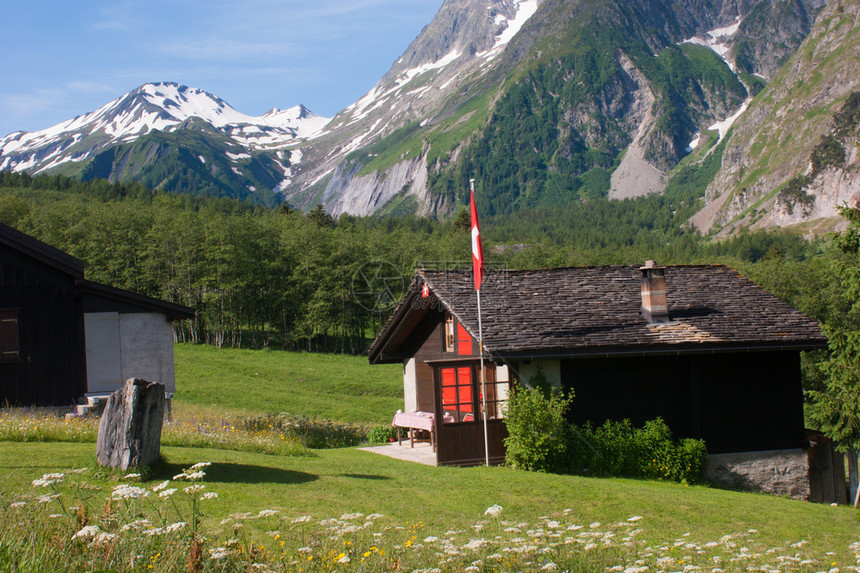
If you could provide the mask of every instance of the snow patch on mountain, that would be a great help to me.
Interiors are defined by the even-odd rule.
[[[685,40],[681,43],[690,43],[704,46],[715,52],[727,65],[737,77],[737,70],[734,62],[729,57],[731,45],[731,40],[737,32],[741,23],[741,17],[737,16],[734,23],[728,26],[716,28],[707,32],[705,37],[696,36]],[[711,131],[718,131],[720,141],[724,138],[733,124],[747,109],[752,99],[751,94],[736,111],[723,120],[716,122],[707,128]],[[699,132],[686,148],[691,151],[696,148],[700,140],[700,135]]]
[[[681,43],[688,43],[701,45],[709,48],[722,58],[727,64],[733,72],[736,71],[734,63],[728,59],[731,38],[737,33],[742,19],[738,15],[734,24],[729,26],[716,28],[707,32],[705,37],[695,36],[685,40]]]
[[[503,31],[495,37],[495,44],[488,50],[476,53],[477,57],[489,60],[493,59],[502,52],[503,49],[519,31],[522,27],[535,13],[538,7],[538,0],[516,0],[517,7],[515,16],[511,19],[506,18],[502,15],[498,14],[495,21],[498,26],[502,26],[507,25]]]

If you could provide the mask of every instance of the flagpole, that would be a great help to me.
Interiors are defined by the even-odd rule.
[[[485,457],[486,465],[489,466],[488,426],[487,418],[485,382],[484,359],[482,336],[482,328],[481,305],[480,288],[477,292],[479,335],[480,364],[481,374],[482,414],[483,413],[484,438],[485,446]]]
[[[481,305],[480,286],[476,290],[477,297],[479,336],[480,369],[481,383],[482,413],[484,434],[485,450],[485,465],[489,466],[488,425],[487,419],[486,396],[485,381],[484,358],[483,346],[482,323]],[[470,179],[470,189],[472,201],[474,202],[474,179]],[[473,220],[472,224],[474,228],[475,223]]]

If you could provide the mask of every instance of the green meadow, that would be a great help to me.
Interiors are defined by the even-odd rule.
[[[165,426],[161,462],[130,476],[96,467],[93,421],[69,421],[4,410],[0,427],[0,571],[628,571],[848,571],[860,565],[860,523],[853,508],[808,503],[772,496],[666,482],[532,473],[503,467],[478,468],[429,467],[388,458],[350,447],[318,449],[307,446],[277,420],[305,418],[321,428],[366,427],[386,422],[400,403],[400,367],[370,367],[364,358],[265,351],[223,350],[182,345],[176,347],[177,388],[172,421]],[[267,430],[259,420],[276,421]]]

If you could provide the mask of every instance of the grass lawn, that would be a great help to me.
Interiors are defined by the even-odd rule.
[[[200,461],[212,462],[202,483],[220,497],[207,505],[203,530],[213,531],[227,515],[270,509],[289,519],[304,515],[320,520],[348,513],[383,514],[382,522],[397,527],[411,527],[419,538],[467,532],[475,536],[472,526],[485,519],[484,511],[493,504],[502,505],[505,520],[534,524],[542,518],[562,520],[563,525],[611,524],[641,515],[635,525],[642,530],[638,538],[649,546],[716,543],[726,535],[746,534],[745,543],[753,548],[781,548],[797,554],[802,552],[786,544],[801,544],[803,555],[816,559],[817,566],[809,571],[856,564],[851,544],[860,541],[860,522],[852,508],[805,503],[768,495],[731,492],[704,487],[621,479],[601,479],[526,472],[505,468],[465,468],[431,467],[391,459],[355,449],[317,450],[312,456],[288,457],[209,449],[166,447],[162,450],[165,462],[145,485],[151,486]],[[94,444],[5,442],[0,445],[0,492],[10,497],[33,492],[31,482],[43,474],[94,465]],[[102,486],[106,495],[117,481],[108,479]]]
[[[240,431],[231,425],[280,413],[357,424],[388,423],[394,411],[402,406],[401,366],[371,366],[361,357],[176,345],[177,390],[173,412],[184,421],[151,475],[126,481],[117,473],[98,468],[91,433],[69,423],[8,418],[9,439],[72,441],[0,441],[0,571],[90,570],[131,571],[414,571],[467,572],[556,570],[598,572],[703,571],[843,571],[860,565],[860,520],[852,508],[806,503],[764,494],[741,493],[665,482],[542,474],[497,467],[458,468],[422,466],[350,448],[311,450],[301,446],[259,450],[235,441],[260,439],[267,429],[253,426]],[[212,442],[182,441],[185,424],[194,438],[204,417],[213,418],[212,435],[229,434],[228,450],[197,447]],[[172,479],[198,462],[208,462],[203,480],[194,484]],[[269,428],[275,443],[284,440],[280,428]],[[51,483],[37,488],[32,482],[43,476]],[[497,503],[499,518],[484,513]],[[58,483],[45,474],[64,473]],[[86,527],[99,527],[100,539]],[[69,470],[90,467],[80,475]]]
[[[175,349],[176,381],[175,403],[177,408],[189,405],[200,407],[214,406],[226,410],[241,411],[261,415],[281,413],[349,422],[372,423],[389,423],[396,410],[403,407],[402,367],[396,364],[371,366],[366,357],[360,356],[290,352],[270,350],[228,349],[202,345],[176,344]]]

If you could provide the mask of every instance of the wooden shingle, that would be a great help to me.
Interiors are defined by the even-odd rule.
[[[819,324],[733,270],[721,265],[671,266],[665,269],[666,291],[670,323],[650,324],[642,317],[639,266],[599,266],[533,270],[496,270],[485,277],[481,292],[484,346],[489,353],[498,357],[567,356],[721,351],[744,349],[808,349],[826,346]],[[425,282],[430,288],[435,304],[452,312],[474,337],[478,337],[477,299],[470,271],[447,270],[443,271],[421,270],[416,273],[411,287],[373,344],[369,354],[372,361],[394,361],[398,355],[391,333],[408,312],[425,312],[431,303],[419,296]]]

